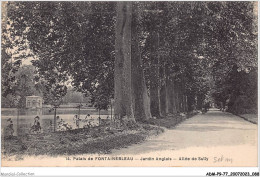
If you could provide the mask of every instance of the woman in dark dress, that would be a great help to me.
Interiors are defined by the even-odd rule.
[[[36,116],[34,119],[34,124],[31,128],[30,132],[33,133],[39,133],[41,130],[41,128],[39,120],[40,119],[39,116]]]

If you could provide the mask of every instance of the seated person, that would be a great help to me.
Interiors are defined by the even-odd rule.
[[[35,119],[34,123],[35,129],[36,131],[40,131],[41,129],[41,128],[39,120],[40,119],[39,116],[37,116],[33,119]]]

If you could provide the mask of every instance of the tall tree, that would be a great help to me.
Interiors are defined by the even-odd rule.
[[[132,11],[132,2],[117,2],[117,7],[116,38],[115,49],[116,53],[115,64],[115,77],[114,75],[115,81],[115,115],[120,118],[125,116],[130,119],[134,117],[134,106],[133,102],[134,100],[132,96],[133,90],[132,90],[131,57],[131,45]]]
[[[140,11],[143,5],[137,2],[133,2],[132,23],[132,30],[131,28],[132,36],[131,53],[132,81],[133,92],[134,102],[134,116],[136,120],[145,120],[151,118],[150,102],[150,98],[148,96],[147,88],[145,79],[144,74],[143,63],[142,63],[140,47],[140,33],[141,29],[140,24]]]

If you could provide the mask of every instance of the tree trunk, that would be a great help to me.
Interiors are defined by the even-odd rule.
[[[132,26],[132,44],[131,48],[132,62],[132,84],[133,88],[134,106],[134,115],[135,119],[140,121],[145,120],[151,118],[150,101],[149,97],[148,96],[147,88],[144,76],[142,60],[141,59],[139,44],[138,29],[138,7],[134,1],[133,3],[133,7]]]
[[[150,77],[150,89],[151,113],[153,117],[157,117],[157,118],[161,117],[160,106],[160,92],[159,79],[160,81],[159,72],[159,67],[158,50],[158,34],[155,32],[154,31],[151,35],[151,40],[152,44],[151,49],[151,58]]]
[[[203,99],[202,94],[198,94],[197,97],[197,110],[202,110],[203,104]]]
[[[172,84],[167,78],[166,89],[166,100],[167,106],[166,113],[168,114],[170,114],[168,113],[173,114],[174,105],[173,104],[173,100],[175,99],[173,94],[174,90],[173,89]]]
[[[181,94],[181,99],[180,97],[181,101],[181,112],[187,112],[187,104],[186,100],[185,85],[185,79],[182,73],[181,78],[180,88]]]
[[[195,100],[195,93],[193,92],[189,92],[187,98],[187,111],[190,112],[194,110]]]
[[[115,82],[115,108],[114,112],[116,117],[121,118],[125,116],[128,118],[133,118],[134,115],[133,110],[133,103],[131,81],[132,81],[131,76],[131,33],[132,11],[132,2],[128,2],[122,1],[124,2],[117,2],[117,14],[116,31],[115,54],[115,70],[114,74]]]
[[[160,76],[160,107],[161,115],[164,117],[166,117],[168,111],[167,110],[167,101],[168,97],[167,99],[166,86],[166,67],[165,62],[162,58],[162,60],[160,60],[160,68],[159,72]]]
[[[161,86],[160,93],[160,101],[161,115],[164,117],[166,117],[167,98],[166,95],[167,97],[166,92],[166,84],[164,84]]]
[[[184,112],[183,98],[183,94],[181,90],[179,96],[180,108],[180,112]]]
[[[180,93],[178,84],[180,83],[176,82],[175,81],[174,88],[174,93],[176,94],[174,94],[176,106],[176,111],[177,113],[181,112],[181,108],[180,105],[181,107],[180,98]]]
[[[170,97],[170,102],[172,107],[171,110],[170,114],[171,113],[173,114],[177,113],[177,102],[176,95],[175,91],[176,93],[175,86],[175,82],[174,80],[170,80],[169,84],[170,86],[171,93],[169,99]]]
[[[183,96],[183,102],[184,112],[188,112],[187,105],[187,97],[185,93]]]

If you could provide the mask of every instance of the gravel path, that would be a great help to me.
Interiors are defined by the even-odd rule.
[[[201,161],[184,161],[184,163],[178,159],[181,157],[208,157],[208,163],[204,163],[204,166],[211,166],[212,164],[215,166],[234,166],[239,165],[244,166],[257,165],[257,125],[251,123],[246,121],[241,118],[231,114],[212,109],[207,114],[200,114],[186,120],[172,129],[168,130],[164,133],[156,137],[153,137],[143,143],[131,146],[127,148],[113,151],[112,155],[132,155],[141,157],[160,156],[170,157],[175,159],[176,165],[193,166],[199,165]]]

